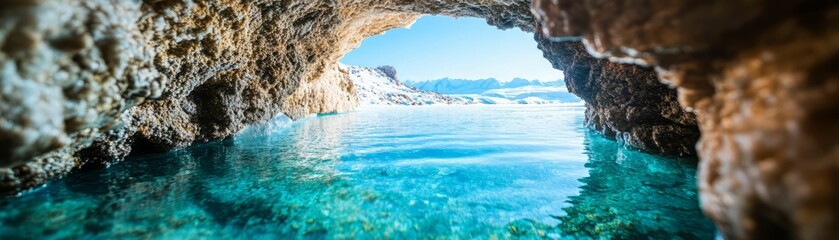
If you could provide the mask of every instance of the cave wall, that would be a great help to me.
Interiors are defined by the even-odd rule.
[[[639,64],[654,67],[662,79],[678,87],[679,100],[684,107],[697,114],[702,136],[699,144],[701,201],[703,209],[717,224],[724,236],[733,239],[765,239],[788,238],[811,239],[839,239],[839,149],[839,99],[839,70],[836,66],[839,59],[839,8],[836,1],[807,1],[697,0],[679,1],[657,0],[594,0],[590,1],[554,0],[535,0],[532,7],[544,33],[558,40],[582,40],[589,53],[614,61]]]
[[[660,81],[654,69],[637,65],[611,62],[606,59],[598,59],[589,54],[582,43],[577,41],[552,41],[538,32],[535,37],[539,48],[555,68],[562,70],[565,74],[565,81],[569,91],[581,97],[586,103],[586,123],[587,127],[615,140],[623,146],[657,154],[673,156],[696,156],[696,144],[700,135],[695,115],[686,111],[679,105],[676,90]]]

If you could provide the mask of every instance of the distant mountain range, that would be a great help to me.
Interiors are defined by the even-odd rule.
[[[532,103],[536,102],[543,103],[578,103],[582,101],[581,99],[567,91],[564,81],[555,81],[547,82],[517,78],[507,82],[502,82],[494,78],[473,80],[444,78],[443,79],[424,81],[414,81],[404,83],[407,85],[421,90],[434,92],[471,99],[490,98],[496,101],[515,103]]]
[[[458,79],[445,78],[441,79],[424,81],[410,81],[405,83],[405,84],[422,90],[433,91],[444,94],[480,94],[490,90],[499,89],[507,89],[531,86],[548,87],[564,87],[565,83],[562,81],[544,82],[537,80],[529,80],[520,78],[516,78],[508,82],[502,82],[494,78],[470,80],[471,79]]]
[[[563,81],[545,82],[517,78],[508,82],[502,82],[495,79],[489,79],[471,80],[446,78],[437,80],[417,82],[399,82],[396,69],[389,66],[383,66],[376,68],[342,65],[342,69],[347,72],[355,87],[359,100],[363,104],[386,105],[419,105],[442,104],[558,104],[581,105],[583,101],[567,91]]]
[[[381,66],[377,68],[372,68],[356,66],[350,66],[341,64],[340,67],[345,70],[348,74],[355,87],[360,103],[364,104],[381,105],[420,105],[443,104],[468,104],[468,101],[462,98],[454,97],[430,91],[419,90],[415,88],[407,86],[398,80],[396,69],[390,66]]]

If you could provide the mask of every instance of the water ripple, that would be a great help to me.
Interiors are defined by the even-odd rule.
[[[0,238],[139,238],[172,239],[219,238],[315,239],[374,238],[417,239],[602,238],[707,239],[713,237],[713,225],[703,217],[698,207],[693,163],[657,157],[622,149],[615,143],[583,129],[584,111],[578,107],[544,106],[438,106],[434,107],[374,107],[350,113],[319,116],[292,123],[279,116],[274,123],[248,129],[235,139],[199,145],[169,153],[136,157],[106,170],[79,173],[51,183],[39,191],[14,199],[0,199]]]

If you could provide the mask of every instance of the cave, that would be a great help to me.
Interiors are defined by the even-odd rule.
[[[408,24],[424,14],[485,18],[489,25],[532,32],[546,58],[565,73],[569,89],[587,102],[586,125],[628,147],[660,155],[698,156],[701,206],[724,237],[734,239],[790,238],[811,239],[839,239],[839,193],[835,189],[839,181],[838,101],[839,85],[835,65],[839,48],[839,9],[834,1],[690,1],[636,0],[608,1],[483,0],[219,1],[130,1],[12,0],[0,4],[0,86],[0,193],[12,196],[79,170],[111,166],[133,153],[159,152],[227,138],[249,125],[263,123],[282,113],[295,120],[314,113],[343,112],[357,107],[353,91],[336,62],[367,37]]]

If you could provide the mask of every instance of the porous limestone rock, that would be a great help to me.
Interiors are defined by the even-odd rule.
[[[663,79],[677,86],[681,104],[697,113],[702,135],[698,151],[701,158],[700,187],[703,210],[716,222],[723,235],[732,239],[768,239],[787,238],[810,239],[839,239],[839,137],[839,67],[839,29],[839,7],[836,1],[824,0],[755,1],[751,0],[692,0],[680,1],[658,0],[597,0],[585,1],[563,0],[533,0],[533,9],[545,33],[559,40],[583,39],[590,53],[616,61],[639,63],[655,67]]]
[[[0,144],[0,192],[9,193],[40,185],[49,179],[61,176],[78,165],[70,156],[104,131],[119,128],[119,118],[124,111],[148,99],[159,97],[165,88],[166,77],[158,73],[150,60],[153,56],[152,49],[145,44],[147,40],[137,23],[142,15],[138,5],[125,1],[92,0],[88,1],[60,0],[48,1],[26,0],[13,0],[0,3]]]

